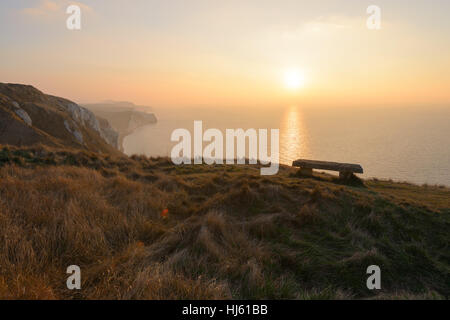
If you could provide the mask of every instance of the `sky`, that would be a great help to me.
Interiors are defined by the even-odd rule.
[[[292,104],[319,106],[450,106],[450,0],[323,0],[319,1],[287,0],[272,1],[266,0],[91,0],[79,1],[57,0],[1,0],[0,5],[0,82],[31,84],[44,92],[68,98],[80,103],[108,100],[131,101],[139,104],[163,107],[195,106],[246,107],[274,107]],[[81,6],[81,30],[68,31],[66,9],[71,3]],[[381,10],[381,30],[370,30],[365,23],[370,15],[366,12],[368,5],[377,5]]]

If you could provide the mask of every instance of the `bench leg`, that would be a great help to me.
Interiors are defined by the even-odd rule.
[[[311,168],[300,168],[300,174],[303,175],[308,176],[312,176],[313,174],[313,169]]]
[[[352,176],[352,172],[348,171],[340,171],[339,174],[339,178],[343,180],[347,180],[351,178]]]

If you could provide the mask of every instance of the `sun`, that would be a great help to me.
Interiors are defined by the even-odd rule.
[[[284,76],[284,84],[287,89],[292,90],[296,90],[301,88],[304,87],[305,83],[305,79],[304,74],[302,71],[295,69],[289,69],[285,71]]]

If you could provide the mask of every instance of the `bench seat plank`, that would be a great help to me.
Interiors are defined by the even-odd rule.
[[[303,168],[317,169],[344,172],[363,173],[363,168],[358,164],[340,163],[324,161],[310,160],[300,159],[293,162],[292,166]]]

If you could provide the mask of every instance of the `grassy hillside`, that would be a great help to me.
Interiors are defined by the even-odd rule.
[[[174,166],[167,158],[126,157],[102,155],[85,151],[59,150],[42,147],[28,148],[0,147],[0,294],[0,298],[65,299],[77,298],[146,299],[198,299],[233,298],[256,299],[423,298],[448,298],[450,294],[450,191],[447,187],[422,186],[384,181],[365,181],[365,187],[345,186],[326,174],[313,178],[298,177],[294,168],[282,167],[278,176],[260,177],[258,166]],[[369,291],[366,287],[366,268],[372,264],[380,265],[382,272],[382,291]],[[82,291],[66,290],[66,267],[75,264],[82,268]]]

